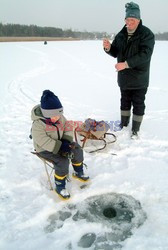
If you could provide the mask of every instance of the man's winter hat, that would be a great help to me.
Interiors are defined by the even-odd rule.
[[[60,115],[63,113],[63,107],[58,97],[54,95],[54,93],[49,90],[44,90],[42,95],[41,98],[41,110],[44,117],[49,118]]]
[[[135,18],[140,20],[140,10],[139,5],[133,2],[129,2],[131,3],[127,3],[125,6],[126,10],[126,17],[124,18]]]

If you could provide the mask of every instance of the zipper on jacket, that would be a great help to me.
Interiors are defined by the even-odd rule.
[[[60,140],[61,139],[59,130],[57,126],[56,125],[56,123],[52,123],[52,122],[47,123],[47,121],[43,119],[40,119],[41,121],[47,125],[48,125],[56,127],[57,130],[58,140]]]

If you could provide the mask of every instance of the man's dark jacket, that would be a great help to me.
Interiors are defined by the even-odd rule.
[[[138,26],[132,37],[128,41],[128,35],[126,26],[124,26],[122,30],[117,34],[111,45],[111,48],[109,52],[107,52],[110,56],[117,57],[117,62],[123,62],[127,61],[129,68],[118,72],[118,83],[121,89],[138,89],[147,88],[149,84],[149,76],[150,62],[155,42],[154,35],[150,29],[142,25],[142,21],[141,20]]]

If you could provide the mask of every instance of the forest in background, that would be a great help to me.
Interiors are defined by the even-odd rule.
[[[50,27],[42,27],[34,25],[30,25],[10,24],[4,24],[0,23],[0,37],[43,37],[60,38],[64,39],[65,38],[75,39],[86,40],[91,40],[107,38],[111,38],[114,34],[109,34],[106,32],[96,32],[78,31],[74,31],[71,29],[64,30],[60,28]],[[165,33],[159,33],[155,34],[156,41],[157,40],[168,40],[168,32],[163,32]]]
[[[105,32],[92,32],[82,31],[84,32],[78,31],[73,31],[70,29],[64,30],[60,28],[50,27],[42,27],[34,25],[30,25],[10,24],[4,24],[0,23],[0,37],[37,37],[66,38],[77,39],[86,40],[90,39],[92,40],[97,39],[101,39],[105,37],[109,37],[110,35]]]

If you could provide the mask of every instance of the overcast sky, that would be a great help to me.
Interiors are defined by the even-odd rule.
[[[69,29],[83,31],[85,30],[90,31],[104,31],[110,33],[115,33],[119,31],[124,24],[125,12],[125,3],[130,2],[126,0],[0,0],[0,22],[5,23],[11,23],[24,24],[28,25],[32,24],[40,26],[45,26],[58,27],[64,29]],[[135,2],[139,4],[141,12],[141,16],[144,25],[148,26],[154,33],[161,32],[168,32],[168,0],[136,0]]]

